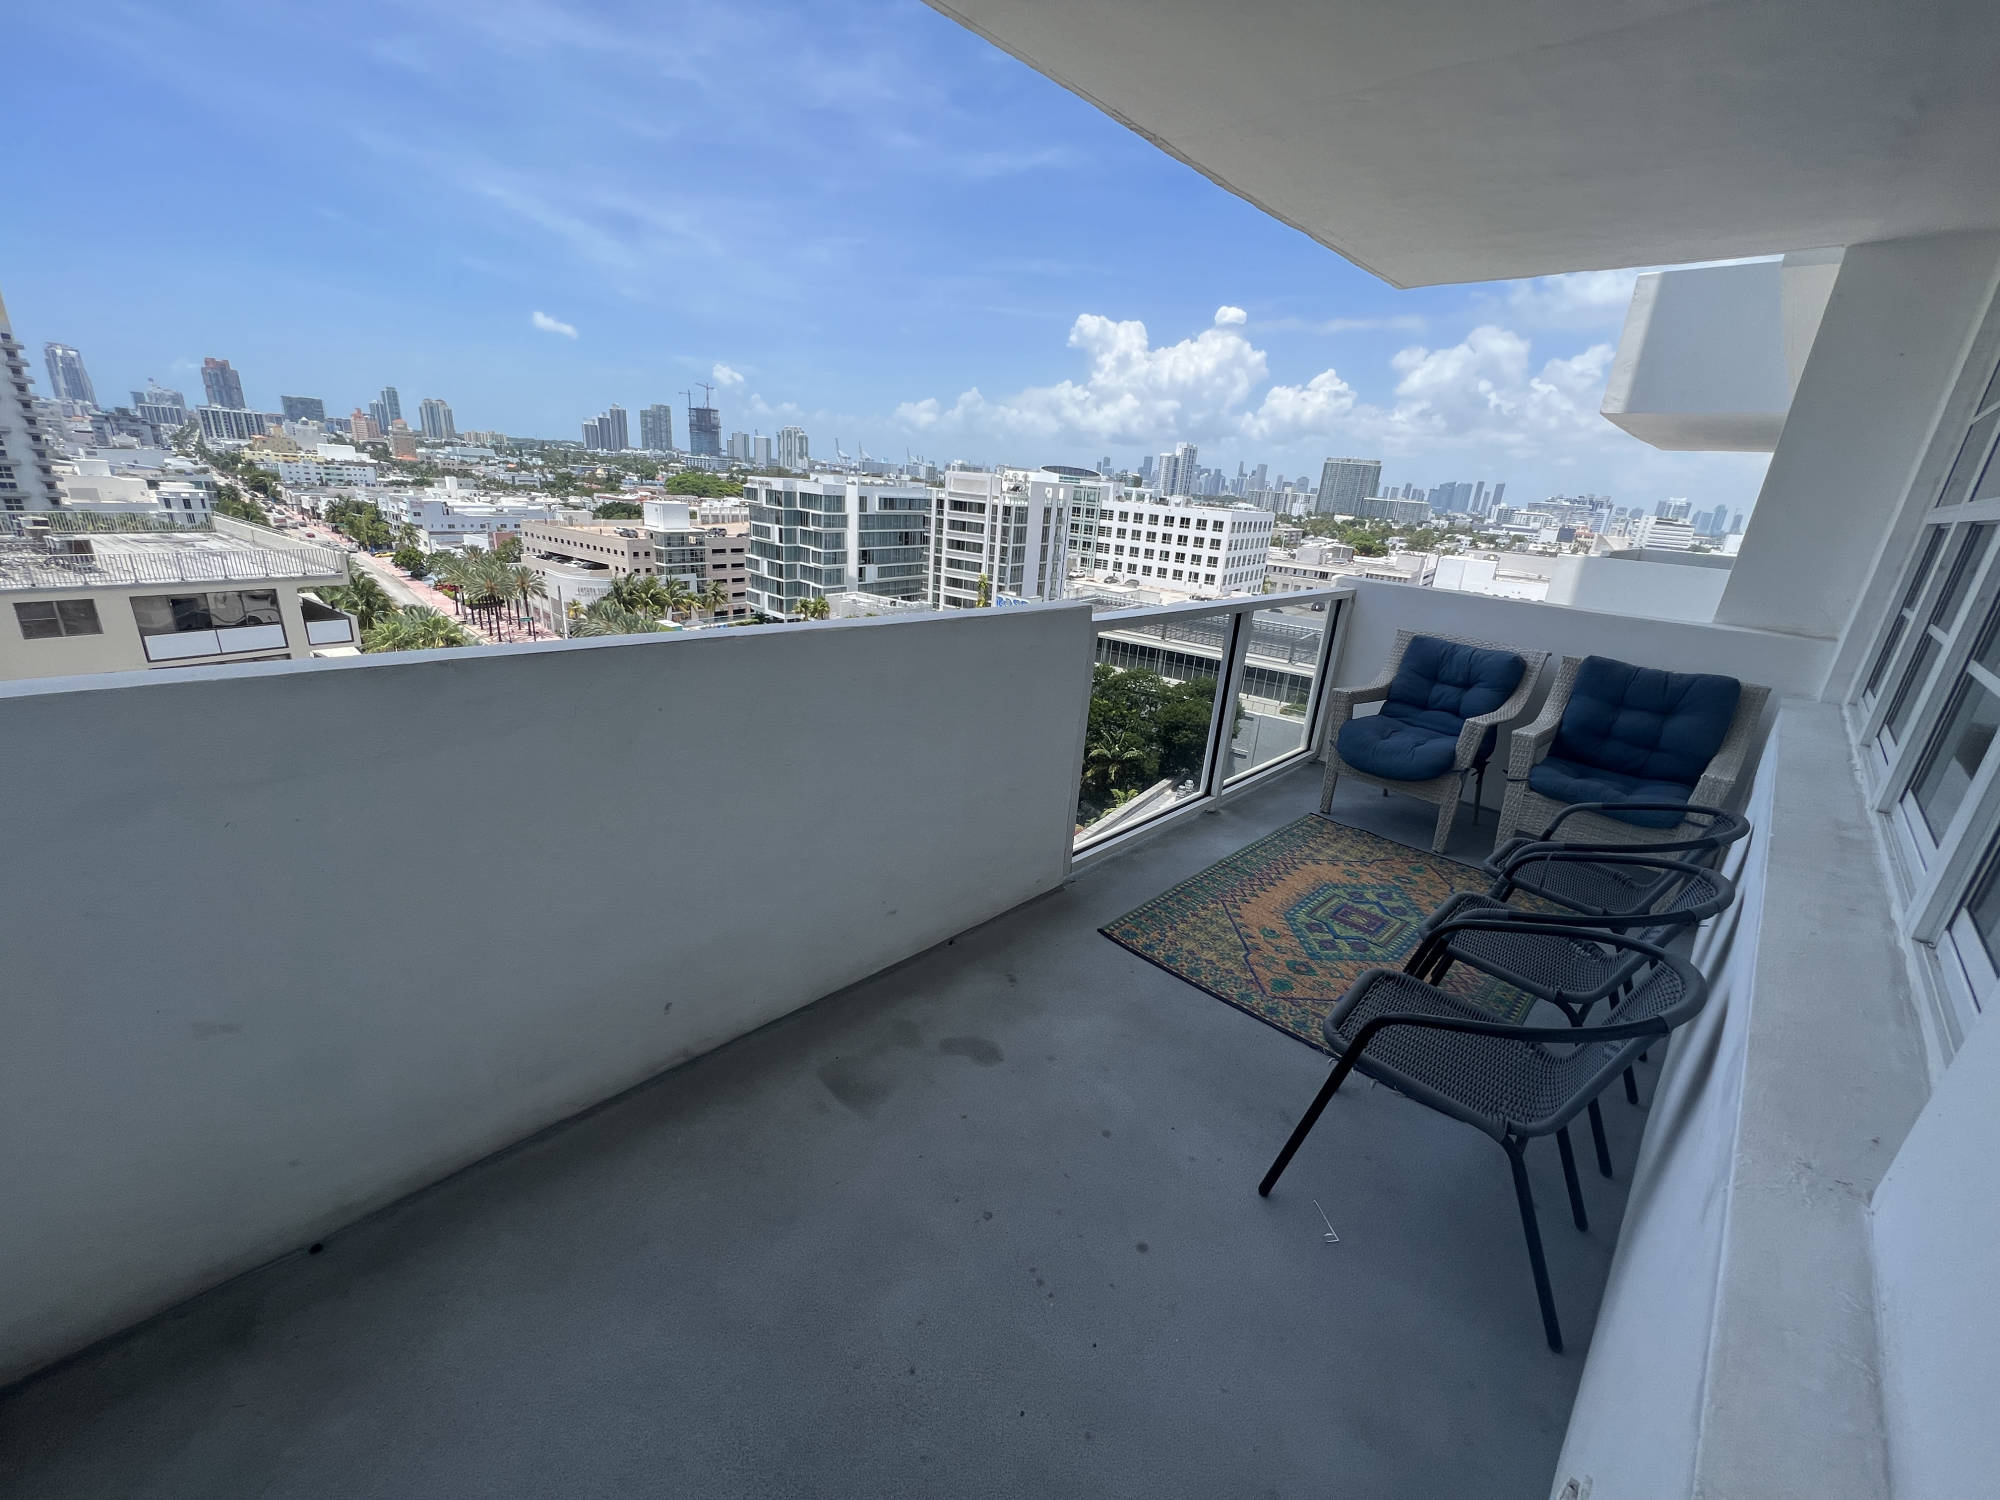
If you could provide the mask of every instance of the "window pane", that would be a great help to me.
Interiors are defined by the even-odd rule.
[[[1970,680],[1961,680],[1945,719],[1921,762],[1910,792],[1934,838],[1940,838],[1958,809],[2000,725],[2000,701]]]
[[[1907,610],[1914,607],[1924,585],[1927,581],[1943,542],[1947,528],[1943,526],[1927,527],[1927,537],[1921,557],[1912,575],[1901,604],[1901,608]]]
[[[95,602],[87,599],[58,601],[56,605],[57,615],[65,635],[101,634],[101,630]]]
[[[1899,686],[1885,724],[1893,737],[1900,742],[1920,695],[1919,691],[1940,649],[1937,640],[1926,632]]]
[[[1995,453],[1989,457],[1974,488],[1972,496],[1973,500],[1988,500],[2000,495],[2000,448],[1996,448]]]
[[[1332,605],[1293,604],[1261,609],[1249,617],[1250,636],[1238,699],[1227,775],[1234,779],[1304,747],[1310,706],[1321,651],[1332,614]]]
[[[1996,411],[1973,423],[1956,457],[1940,492],[1938,505],[1952,505],[1965,500],[1973,474],[1979,470],[1996,430],[2000,430],[2000,411]]]
[[[62,631],[53,601],[15,603],[14,608],[23,639],[44,639],[61,637]]]
[[[1871,695],[1877,691],[1881,678],[1899,643],[1907,623],[1907,617],[1900,613],[1892,620],[1890,630],[1867,680],[1864,692]]]
[[[1954,622],[1978,564],[1992,527],[1981,525],[1967,528],[1964,538],[1955,552],[1948,577],[1930,615],[1930,622],[1948,630]]]
[[[2000,850],[1989,855],[1985,870],[1965,909],[1976,929],[1993,965],[2000,969]]]
[[[1107,628],[1098,638],[1077,816],[1079,846],[1144,822],[1154,815],[1199,796],[1206,781],[1208,744],[1232,625],[1229,613],[1135,622]]]

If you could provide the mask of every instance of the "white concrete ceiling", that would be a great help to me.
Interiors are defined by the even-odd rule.
[[[1406,286],[1763,254],[2000,224],[2000,0],[1195,0],[934,0],[930,2],[1228,188],[1394,284]]]

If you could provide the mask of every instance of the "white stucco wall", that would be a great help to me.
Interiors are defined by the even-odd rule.
[[[1883,1345],[1882,1378],[1893,1492],[1897,1497],[1962,1496],[1991,1493],[2000,1477],[2000,1426],[1993,1417],[2000,1396],[2000,1298],[1994,1285],[2000,1265],[2000,1029],[1989,1016],[1972,1029],[1872,1199],[1872,1230]]]
[[[1549,603],[1639,617],[1710,623],[1728,580],[1729,569],[1601,556],[1567,555],[1556,558],[1547,598]]]
[[[1606,419],[1647,443],[1666,450],[1769,451],[1777,445],[1792,392],[1787,365],[1781,264],[1774,260],[1642,274],[1637,280],[1600,409]]]
[[[700,632],[683,635],[0,685],[0,764],[56,772],[35,794],[0,799],[0,1036],[0,1380],[18,1374],[326,1232],[527,1134],[1058,885],[1067,869],[1092,650],[1088,608],[1054,605],[922,619]],[[578,850],[567,892],[551,891],[538,850]]]
[[[1718,623],[1836,639],[1861,600],[1860,620],[1879,620],[1885,596],[1864,591],[1879,557],[1892,556],[1898,567],[1913,520],[1897,520],[2000,268],[2000,234],[1964,233],[1851,246],[1842,261],[1727,587],[1714,615]]]
[[[1386,657],[1397,629],[1405,627],[1510,643],[1560,654],[1595,653],[1676,670],[1725,673],[1770,686],[1777,695],[1817,696],[1833,643],[1777,633],[1605,613],[1435,589],[1357,580],[1355,606],[1345,625],[1334,681],[1347,683],[1371,681]]]

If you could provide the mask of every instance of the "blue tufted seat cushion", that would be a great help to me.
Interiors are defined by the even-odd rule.
[[[1529,787],[1562,803],[1686,801],[1727,734],[1742,691],[1737,679],[1719,675],[1671,673],[1592,655],[1582,662],[1549,754],[1529,772]],[[1606,811],[1608,815],[1640,827],[1672,828],[1681,820],[1672,813]]]
[[[1348,721],[1335,741],[1339,755],[1359,771],[1390,780],[1427,781],[1452,770],[1463,721],[1499,709],[1520,685],[1526,666],[1519,655],[1418,635],[1409,641],[1379,714]],[[1492,752],[1497,731],[1489,728],[1478,749],[1473,764],[1483,764]]]

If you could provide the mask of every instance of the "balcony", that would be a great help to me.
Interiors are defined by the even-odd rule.
[[[1866,913],[1873,865],[1842,872],[1818,844],[1850,836],[1821,704],[1788,710],[1759,781],[1742,919],[1696,954],[1725,995],[1709,1029],[1652,1058],[1642,1110],[1608,1109],[1617,1182],[1588,1178],[1592,1231],[1544,1215],[1569,1356],[1545,1350],[1505,1178],[1490,1142],[1376,1088],[1345,1095],[1270,1201],[1253,1184],[1325,1068],[1319,1055],[1111,945],[1098,926],[1316,805],[1311,732],[1323,683],[1359,679],[1401,625],[1737,671],[1796,694],[1823,664],[1826,643],[1368,583],[1348,591],[1102,615],[1056,606],[218,669],[161,680],[1,684],[0,748],[18,763],[61,743],[67,777],[121,796],[8,806],[6,836],[40,855],[8,877],[13,1084],[0,1094],[0,1127],[17,1146],[4,1351],[13,1376],[49,1366],[0,1401],[0,1477],[37,1496],[319,1491],[489,1495],[645,1484],[708,1494],[872,1493],[1533,1495],[1577,1440],[1646,1378],[1703,1408],[1707,1361],[1761,1315],[1718,1312],[1774,1257],[1861,1307],[1850,1266],[1799,1256],[1762,1191],[1784,1159],[1737,1104],[1808,1092],[1802,1116],[1846,1104],[1819,1084],[1852,1053],[1895,1083],[1857,1160],[1848,1131],[1817,1144],[1811,1177],[1871,1184],[1906,1125],[1911,1039],[1886,1021],[1857,1029],[1798,1080],[1743,1033],[1824,1003],[1826,979],[1774,984],[1758,954],[1793,950],[1820,901]],[[1208,689],[1207,742],[1167,795],[1109,832],[1075,827],[1092,666],[1165,650]],[[1900,985],[1881,919],[1849,917],[1827,962],[1845,985]],[[1431,809],[1354,789],[1335,816],[1422,846]],[[451,880],[383,879],[382,829],[450,850]],[[1730,1350],[1732,1376],[1781,1381],[1798,1336]],[[303,840],[324,893],[303,918],[289,874]],[[516,793],[504,820],[464,794],[466,770]],[[495,926],[491,890],[503,878],[529,893],[525,919]],[[1483,822],[1460,818],[1453,852],[1474,859],[1495,825]],[[630,787],[673,838],[633,837],[633,803]],[[160,868],[204,902],[147,901]],[[1547,1206],[1563,1200],[1548,1153],[1530,1165]],[[250,733],[310,718],[340,737]],[[190,784],[181,764],[228,764],[230,776]],[[132,913],[81,938],[80,914]],[[1788,1114],[1781,1149],[1812,1138]]]

